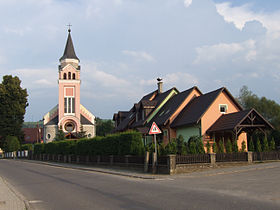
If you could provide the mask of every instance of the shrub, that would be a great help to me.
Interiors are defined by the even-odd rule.
[[[180,154],[185,155],[188,153],[188,148],[187,143],[183,143],[182,148],[182,153]]]
[[[275,150],[275,142],[273,136],[270,142],[269,147],[271,151]]]
[[[250,139],[249,144],[248,151],[253,151],[251,152],[255,151],[254,144],[252,139]]]
[[[44,150],[45,144],[42,144],[38,143],[34,145],[34,154],[44,154],[45,152],[45,148]]]
[[[6,151],[11,152],[18,151],[20,148],[20,144],[18,138],[15,136],[7,136],[6,139]]]
[[[229,138],[226,143],[226,152],[228,153],[232,153],[232,144]]]
[[[196,147],[197,145],[197,153],[200,154],[205,154],[204,145],[202,139],[200,138],[197,142]]]
[[[267,137],[265,136],[263,140],[263,151],[265,152],[269,151],[269,147]]]
[[[237,154],[238,150],[237,140],[234,140],[232,144],[232,150],[235,154],[236,152]]]
[[[244,140],[242,141],[241,152],[245,152],[246,148],[246,144]]]
[[[206,145],[207,151],[208,155],[211,151],[210,150],[211,146],[209,141],[208,139]]]
[[[224,153],[224,145],[223,141],[221,141],[219,142],[218,153]]]
[[[177,139],[176,138],[177,146],[177,150],[178,154],[182,154],[182,149],[184,141],[184,139],[182,135],[179,135]]]
[[[256,152],[262,152],[262,149],[261,144],[259,138],[257,139],[256,148]]]
[[[22,144],[20,148],[20,150],[24,151],[22,150],[28,150],[29,151],[33,150],[33,145],[31,144]]]
[[[197,146],[196,148],[196,143],[193,141],[191,141],[189,147],[189,153],[192,154],[197,154],[197,149],[196,151]]]
[[[215,141],[212,145],[212,151],[213,153],[217,153],[218,151],[217,143]]]

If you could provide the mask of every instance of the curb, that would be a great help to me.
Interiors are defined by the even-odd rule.
[[[77,166],[71,166],[54,163],[50,162],[38,161],[29,160],[17,159],[17,161],[21,161],[31,163],[37,164],[41,164],[51,166],[58,167],[62,168],[75,169],[83,171],[91,171],[106,174],[122,176],[127,177],[140,179],[144,179],[149,180],[156,179],[159,177],[148,176],[144,176],[131,174],[119,172],[109,171],[98,169],[85,167]]]

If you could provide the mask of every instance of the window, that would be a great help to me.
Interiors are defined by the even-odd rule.
[[[69,113],[67,114],[71,113],[75,113],[75,98],[73,97],[65,97],[64,100],[64,113]]]
[[[72,80],[71,79],[71,72],[68,72],[68,79]]]
[[[67,74],[65,72],[63,75],[63,79],[67,79]]]
[[[71,132],[74,131],[75,127],[75,125],[71,122],[67,122],[64,127],[67,132]]]
[[[75,79],[75,73],[73,73],[72,78],[74,81]]]
[[[227,105],[225,104],[220,104],[219,107],[220,112],[224,114],[225,113],[227,113]]]
[[[47,134],[47,139],[50,139],[51,137],[51,135],[49,134]]]

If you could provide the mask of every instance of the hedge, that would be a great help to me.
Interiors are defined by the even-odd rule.
[[[144,152],[144,147],[142,139],[142,135],[139,132],[131,131],[129,132],[124,132],[122,133],[109,135],[105,137],[95,137],[91,139],[74,140],[56,141],[44,144],[35,144],[34,149],[34,154],[57,154],[66,155],[70,154],[83,155],[142,155]]]

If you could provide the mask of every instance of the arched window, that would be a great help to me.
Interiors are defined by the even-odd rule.
[[[71,72],[68,72],[68,79],[71,79]]]
[[[67,79],[67,74],[65,72],[63,75],[63,79]]]
[[[73,73],[72,78],[74,81],[75,79],[75,73]]]

